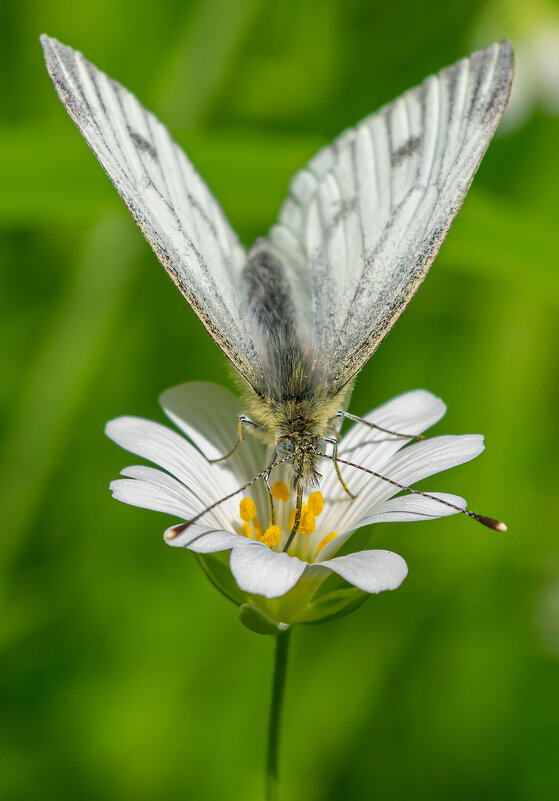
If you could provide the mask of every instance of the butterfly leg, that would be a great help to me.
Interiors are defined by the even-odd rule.
[[[395,437],[405,439],[425,440],[425,436],[421,434],[414,435],[410,434],[405,434],[384,428],[362,418],[344,411],[338,411],[331,419],[332,421],[337,419],[344,418],[364,425],[373,430],[377,430]]]
[[[270,525],[276,525],[276,519],[274,505],[272,489],[269,480],[271,468],[267,468],[269,469],[264,473],[263,478],[268,494],[269,499],[270,511]]]
[[[297,482],[296,489],[296,507],[294,523],[288,539],[283,549],[283,552],[287,552],[294,538],[298,531],[302,513],[302,509],[303,487],[301,482]]]
[[[223,462],[233,456],[241,442],[244,440],[244,428],[251,428],[255,429],[259,427],[245,415],[240,415],[238,419],[238,438],[233,447],[228,453],[221,457],[207,460],[212,464]]]
[[[342,475],[338,462],[338,439],[334,437],[326,437],[325,441],[333,445],[333,455],[332,457],[334,466],[338,479],[344,490],[351,500],[355,500],[358,496],[350,491]]]

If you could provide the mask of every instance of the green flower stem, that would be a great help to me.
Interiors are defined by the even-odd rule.
[[[290,633],[290,628],[278,632],[276,636],[273,683],[269,725],[266,784],[266,801],[277,801],[279,785],[278,766],[278,757],[281,716],[285,686]]]

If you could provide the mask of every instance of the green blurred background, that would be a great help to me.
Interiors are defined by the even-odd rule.
[[[164,517],[111,501],[107,484],[132,459],[103,436],[104,421],[125,412],[162,420],[156,397],[165,388],[192,378],[229,383],[225,361],[161,269],[58,100],[43,66],[37,35],[44,31],[74,46],[133,91],[169,125],[221,202],[246,245],[272,224],[291,174],[323,143],[405,89],[475,48],[510,35],[518,49],[518,92],[510,117],[492,146],[446,244],[422,290],[358,380],[351,407],[358,414],[404,390],[424,386],[445,398],[450,410],[435,432],[484,432],[488,449],[481,458],[423,486],[465,494],[475,510],[506,519],[510,533],[500,536],[463,518],[423,524],[378,526],[367,534],[373,546],[393,548],[407,559],[411,573],[400,590],[373,598],[359,613],[331,624],[295,630],[288,686],[282,754],[283,797],[292,801],[447,799],[554,800],[559,797],[559,557],[555,465],[557,418],[559,8],[551,4],[433,0],[418,2],[210,0],[203,2],[99,0],[93,3],[13,1],[3,5],[0,39],[4,59],[0,148],[2,451],[0,567],[1,625],[0,797],[9,801],[40,799],[254,801],[260,798],[273,643],[240,626],[234,608],[207,583],[193,556],[163,546]]]

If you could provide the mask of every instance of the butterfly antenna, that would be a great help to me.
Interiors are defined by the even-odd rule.
[[[506,532],[507,528],[506,524],[493,518],[478,514],[468,509],[465,509],[451,502],[447,501],[425,492],[410,487],[402,484],[379,473],[357,464],[337,457],[321,454],[323,457],[339,463],[362,471],[374,477],[382,480],[401,490],[428,498],[448,507],[473,519],[485,526],[499,532]]]
[[[258,480],[262,478],[274,468],[292,459],[292,455],[281,459],[277,460],[260,472],[239,488],[216,501],[188,521],[170,528],[166,538],[168,540],[174,539],[199,520],[205,515],[224,502],[244,491]]]

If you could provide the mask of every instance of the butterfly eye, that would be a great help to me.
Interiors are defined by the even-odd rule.
[[[277,443],[276,450],[277,456],[281,459],[291,456],[294,452],[294,447],[293,443],[289,440],[282,440]]]

